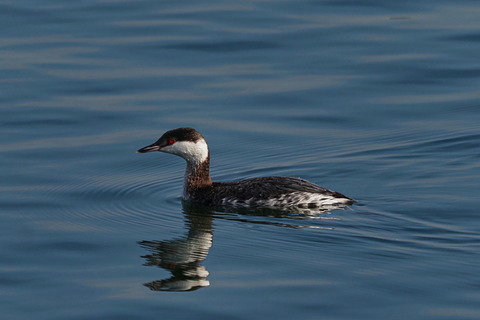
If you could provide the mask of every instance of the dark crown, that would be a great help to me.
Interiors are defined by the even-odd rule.
[[[186,128],[179,128],[167,131],[162,136],[159,140],[164,140],[173,139],[176,141],[189,141],[196,142],[201,139],[204,139],[202,135],[199,132],[192,128],[184,127]]]

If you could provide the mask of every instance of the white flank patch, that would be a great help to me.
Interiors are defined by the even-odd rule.
[[[221,200],[224,205],[241,206],[246,207],[251,206],[280,207],[307,207],[312,204],[314,204],[319,207],[343,205],[348,204],[351,200],[344,198],[338,198],[323,194],[303,192],[293,192],[276,198],[262,199],[263,200],[253,198],[249,199],[244,202],[240,202],[233,198],[225,198]]]
[[[177,155],[183,158],[188,162],[193,164],[197,164],[201,163],[207,159],[208,155],[208,147],[206,141],[202,139],[194,143],[190,141],[180,141],[176,142],[172,145],[167,146],[162,148],[160,151]]]

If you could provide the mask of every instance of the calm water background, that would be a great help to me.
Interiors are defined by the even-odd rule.
[[[480,5],[475,1],[172,1],[107,1],[7,0],[0,3],[0,151],[0,189],[0,310],[2,319],[267,319],[480,319],[479,243],[480,113]],[[233,212],[225,213],[181,206],[183,160],[166,154],[136,155],[135,150],[154,141],[167,129],[190,125],[202,132],[210,143],[214,179],[229,180],[268,175],[299,176],[358,199],[353,207],[311,217]],[[185,279],[185,274],[193,270],[202,273],[201,279]],[[202,286],[191,292],[169,292],[166,287],[183,289]]]

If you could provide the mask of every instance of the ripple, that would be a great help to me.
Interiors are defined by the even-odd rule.
[[[329,216],[331,212],[316,213],[316,215],[289,214],[286,212],[282,212],[282,214],[276,213],[276,216],[269,215],[265,215],[265,212],[259,212],[242,210],[237,213],[230,212],[228,213],[223,212],[214,214],[214,219],[245,223],[260,226],[269,226],[296,229],[311,229],[334,230],[330,222],[335,220],[339,220],[341,218]]]
[[[67,201],[69,205],[62,209],[62,222],[56,226],[60,229],[75,229],[75,225],[81,230],[85,229],[87,224],[94,229],[111,230],[109,231],[157,228],[166,225],[173,225],[177,222],[182,220],[180,194],[181,188],[177,170],[168,170],[170,166],[166,165],[165,171],[160,175],[147,173],[148,167],[132,166],[130,162],[125,164],[102,171],[102,175],[90,176],[82,179],[78,178],[66,184],[53,187],[51,191],[63,198],[63,202]]]
[[[271,49],[275,49],[281,46],[277,44],[272,42],[262,41],[224,41],[220,42],[215,42],[207,43],[209,42],[196,43],[184,44],[168,45],[164,48],[175,49],[188,50],[192,50],[210,52],[232,52],[252,50]]]

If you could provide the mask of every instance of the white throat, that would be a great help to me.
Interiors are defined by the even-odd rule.
[[[180,141],[176,142],[172,145],[162,148],[160,151],[177,155],[185,159],[187,163],[191,164],[195,166],[200,164],[208,158],[208,145],[204,139],[201,139],[196,142],[186,141]]]
[[[184,183],[183,197],[185,200],[189,200],[188,187],[188,180],[193,171],[202,163],[207,160],[209,153],[207,144],[204,139],[201,139],[196,142],[186,141],[179,141],[174,143],[173,145],[167,146],[161,149],[162,152],[170,153],[179,156],[183,158],[187,161],[187,167],[185,172]]]

